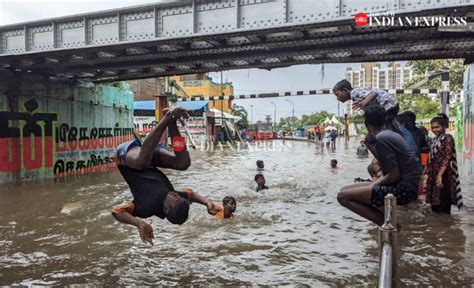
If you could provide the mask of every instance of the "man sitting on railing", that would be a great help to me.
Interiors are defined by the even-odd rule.
[[[384,198],[387,194],[391,193],[396,196],[398,205],[404,205],[417,199],[417,189],[421,173],[421,169],[417,159],[413,151],[403,137],[399,134],[386,128],[386,122],[387,113],[384,108],[378,105],[375,105],[368,108],[365,112],[365,124],[370,133],[375,136],[376,141],[375,145],[377,157],[383,172],[383,176],[371,183],[359,183],[343,187],[337,197],[339,203],[349,209],[361,216],[372,221],[378,225],[382,225],[384,221],[383,214],[378,208],[384,206]]]

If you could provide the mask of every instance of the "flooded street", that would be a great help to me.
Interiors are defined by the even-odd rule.
[[[194,284],[210,285],[282,285],[341,286],[362,284],[375,285],[378,281],[378,231],[376,226],[357,216],[337,203],[336,195],[341,186],[352,183],[355,177],[368,178],[366,170],[369,159],[357,159],[355,155],[357,140],[346,145],[341,140],[335,152],[323,150],[311,143],[274,141],[275,150],[258,148],[207,152],[200,151],[192,152],[192,166],[186,171],[165,171],[177,190],[189,187],[219,203],[225,195],[237,198],[237,213],[234,219],[216,220],[208,214],[205,207],[197,204],[191,206],[190,217],[184,225],[178,226],[157,218],[150,218],[155,234],[155,246],[146,245],[141,241],[136,228],[116,222],[110,214],[112,206],[132,200],[128,187],[118,171],[84,176],[55,183],[51,181],[0,186],[0,285],[61,285],[82,284],[105,285],[186,285]],[[466,207],[459,212],[453,207],[453,216],[432,215],[430,207],[417,203],[398,209],[399,221],[404,226],[399,238],[401,253],[399,272],[402,285],[472,286],[474,282],[474,189],[465,177],[462,183]],[[255,192],[256,159],[265,161],[264,173],[269,191]],[[336,175],[329,168],[329,160],[338,158],[340,169]]]

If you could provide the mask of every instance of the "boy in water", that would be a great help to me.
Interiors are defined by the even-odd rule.
[[[340,167],[336,164],[338,164],[338,161],[336,159],[332,159],[330,162],[330,168],[332,173],[337,174]]]
[[[387,113],[383,107],[375,105],[368,108],[364,115],[365,119],[365,124],[370,133],[376,138],[376,142],[375,146],[383,176],[373,182],[365,183],[358,183],[343,187],[337,196],[338,202],[343,206],[351,210],[357,214],[381,226],[384,221],[383,213],[378,208],[384,206],[384,199],[387,194],[392,193],[397,199],[397,205],[405,205],[417,199],[417,190],[421,172],[415,153],[401,135],[387,128],[386,118]]]
[[[265,185],[266,181],[264,175],[262,174],[257,174],[254,179],[257,184],[256,192],[258,192],[262,190],[268,189],[267,185],[266,187]]]
[[[223,198],[222,203],[222,207],[217,208],[219,210],[215,216],[218,219],[232,218],[233,217],[236,210],[236,201],[234,197],[233,197],[228,196]]]
[[[133,198],[132,202],[116,206],[112,210],[113,217],[120,222],[138,227],[141,240],[152,245],[154,237],[151,225],[140,219],[155,216],[164,219],[168,219],[171,223],[181,225],[187,220],[190,202],[195,202],[206,206],[209,214],[216,215],[218,208],[210,200],[189,189],[182,191],[176,191],[168,178],[157,167],[179,170],[186,170],[190,165],[191,161],[184,140],[180,135],[176,122],[183,117],[188,117],[187,110],[180,108],[167,111],[163,118],[142,143],[137,140],[128,141],[119,145],[114,154],[114,160],[120,172],[130,188]],[[158,144],[166,128],[173,142],[173,153],[161,148]]]
[[[261,160],[257,160],[256,164],[257,166],[257,171],[260,172],[264,170],[264,162]]]
[[[365,141],[363,140],[360,141],[360,145],[357,149],[357,154],[358,158],[367,158],[369,156],[367,146],[366,148]]]

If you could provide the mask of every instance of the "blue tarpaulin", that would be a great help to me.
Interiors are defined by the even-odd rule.
[[[181,101],[176,103],[176,107],[179,107],[190,110],[199,110],[204,109],[201,111],[205,112],[209,110],[208,107],[208,103],[210,102],[206,100],[202,100],[202,101]]]
[[[181,102],[181,101],[176,103],[176,107],[179,107],[190,110],[203,110],[201,111],[206,112],[210,109],[208,109],[208,105],[209,101],[205,100],[201,100],[203,101],[185,101]],[[134,109],[143,110],[155,110],[155,105],[156,105],[154,100],[149,100],[151,101],[135,101],[134,104]]]
[[[155,105],[156,105],[154,100],[151,100],[147,101],[134,101],[134,109],[143,110],[155,110]]]

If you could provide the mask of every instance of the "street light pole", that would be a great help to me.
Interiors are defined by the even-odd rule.
[[[293,107],[292,112],[292,134],[293,136],[294,128],[294,102],[287,99],[286,100],[286,101],[291,103]]]
[[[253,124],[253,105],[250,105],[251,111],[251,123],[249,124]]]
[[[274,132],[274,128],[276,123],[276,104],[273,102],[270,103],[274,105],[274,116],[273,125],[273,129],[272,129]]]
[[[221,77],[221,94],[222,98],[221,103],[221,120],[222,126],[223,128],[224,115],[223,106],[224,100],[223,98],[224,94],[223,79],[223,75],[222,71],[220,71]]]

